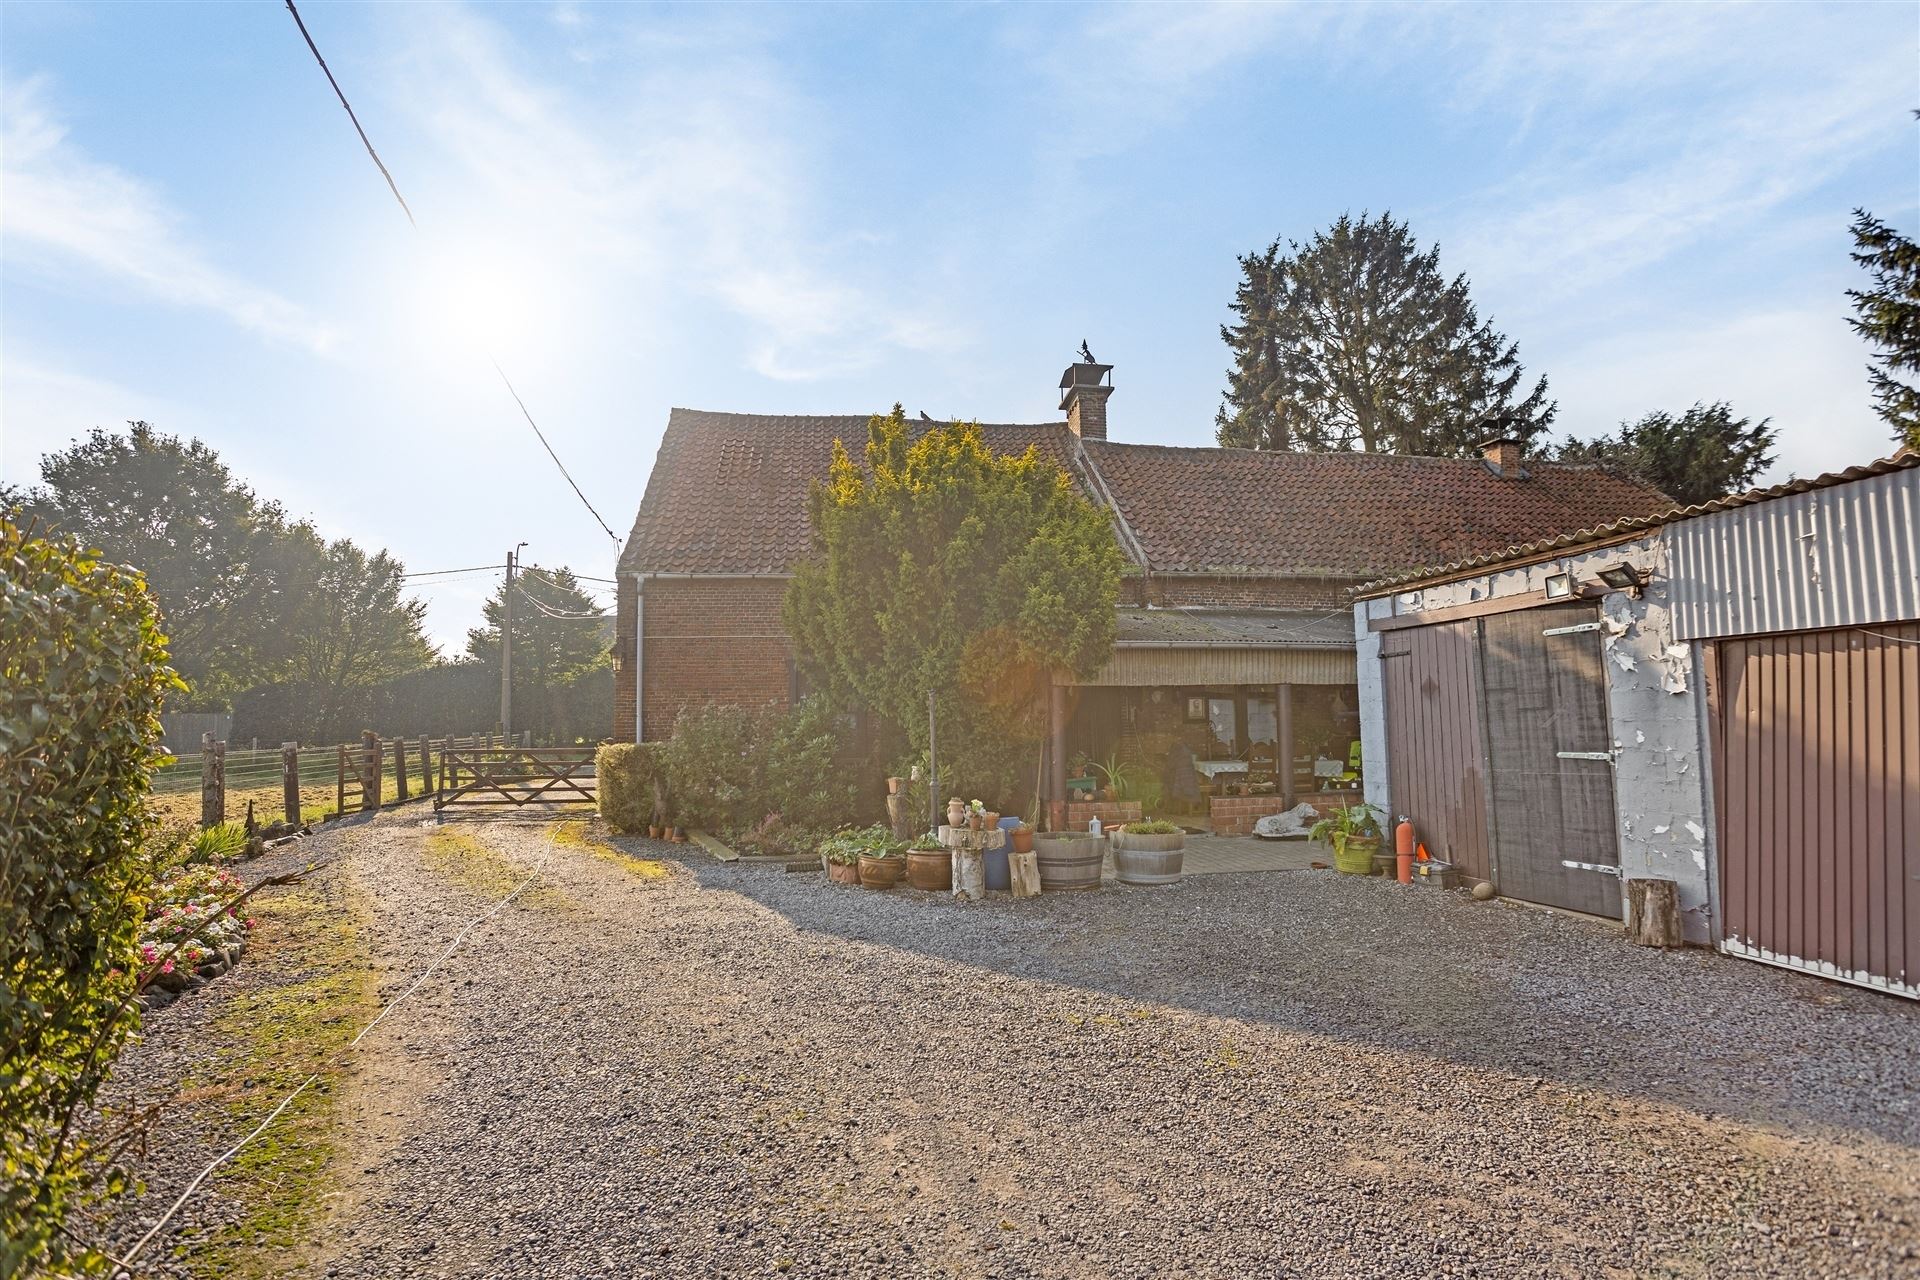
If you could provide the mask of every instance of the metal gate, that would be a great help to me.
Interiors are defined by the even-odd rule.
[[[455,806],[522,806],[533,803],[597,803],[596,750],[595,746],[542,748],[510,747],[456,749],[450,746],[442,752],[434,805],[436,812]]]
[[[1920,997],[1920,623],[1718,640],[1713,683],[1714,776],[1724,951],[1912,997]]]
[[[1623,915],[1609,713],[1597,605],[1573,602],[1490,616],[1481,620],[1483,711],[1488,744],[1493,860],[1500,892],[1521,899],[1617,919]]]

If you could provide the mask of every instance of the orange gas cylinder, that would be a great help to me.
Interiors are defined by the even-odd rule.
[[[1416,839],[1413,824],[1404,817],[1397,826],[1395,835],[1396,847],[1396,872],[1399,883],[1410,884],[1412,879],[1412,866]]]

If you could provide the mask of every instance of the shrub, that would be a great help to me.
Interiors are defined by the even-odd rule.
[[[766,757],[765,810],[779,813],[788,824],[827,828],[850,821],[858,808],[859,790],[854,771],[837,765],[837,757],[851,732],[850,719],[824,699],[813,697],[801,700],[790,712],[771,715],[771,748]]]
[[[91,1265],[58,1229],[76,1203],[121,1187],[73,1130],[74,1118],[90,1104],[119,1046],[138,1024],[133,971],[151,865],[141,851],[153,821],[144,801],[160,735],[159,712],[165,695],[184,688],[169,668],[155,605],[138,573],[102,562],[70,541],[35,538],[0,518],[0,794],[8,800],[0,833],[0,1100],[0,1275]]]
[[[1125,833],[1139,835],[1169,835],[1182,833],[1184,829],[1169,821],[1158,819],[1124,823]]]
[[[222,912],[224,904],[238,897],[245,887],[230,870],[202,863],[183,867],[164,878],[154,891],[152,903],[141,929],[138,960],[142,969],[161,961],[163,973],[190,971],[214,957],[216,951],[236,949],[252,926],[252,919]]]
[[[862,856],[889,857],[902,855],[907,847],[893,838],[889,829],[880,824],[869,827],[836,831],[820,843],[820,850],[831,863],[850,866]]]
[[[676,720],[672,739],[659,745],[659,763],[676,823],[711,830],[742,830],[774,813],[786,824],[803,828],[830,828],[847,822],[857,810],[858,788],[852,771],[841,766],[835,757],[847,731],[844,717],[820,700],[808,699],[787,712],[711,704],[683,709]]]
[[[618,831],[629,833],[642,832],[666,815],[658,812],[664,788],[657,744],[618,743],[600,746],[596,756],[596,767],[599,813]]]

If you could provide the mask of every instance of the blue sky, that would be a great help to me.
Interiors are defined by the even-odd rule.
[[[1778,475],[1819,473],[1889,451],[1869,404],[1864,348],[1846,327],[1850,209],[1861,204],[1911,232],[1920,209],[1920,6],[820,6],[348,5],[312,2],[301,12],[423,225],[411,234],[280,5],[26,5],[0,7],[4,124],[0,205],[0,476],[31,482],[41,453],[133,416],[207,440],[261,491],[321,525],[431,570],[494,561],[523,539],[528,559],[608,576],[614,549],[555,473],[485,362],[496,351],[594,504],[624,534],[672,405],[778,412],[866,412],[890,406],[1003,421],[1055,418],[1057,374],[1083,336],[1115,368],[1114,437],[1146,442],[1209,443],[1228,355],[1219,338],[1242,252],[1319,228],[1343,211],[1392,210],[1473,282],[1476,300],[1550,382],[1564,430],[1588,436],[1642,412],[1720,398],[1782,427]],[[431,632],[450,645],[477,619],[484,579],[426,587]]]

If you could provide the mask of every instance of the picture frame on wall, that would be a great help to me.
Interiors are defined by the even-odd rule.
[[[1204,695],[1189,695],[1186,700],[1186,709],[1185,718],[1188,722],[1205,723],[1208,719],[1208,701]]]

